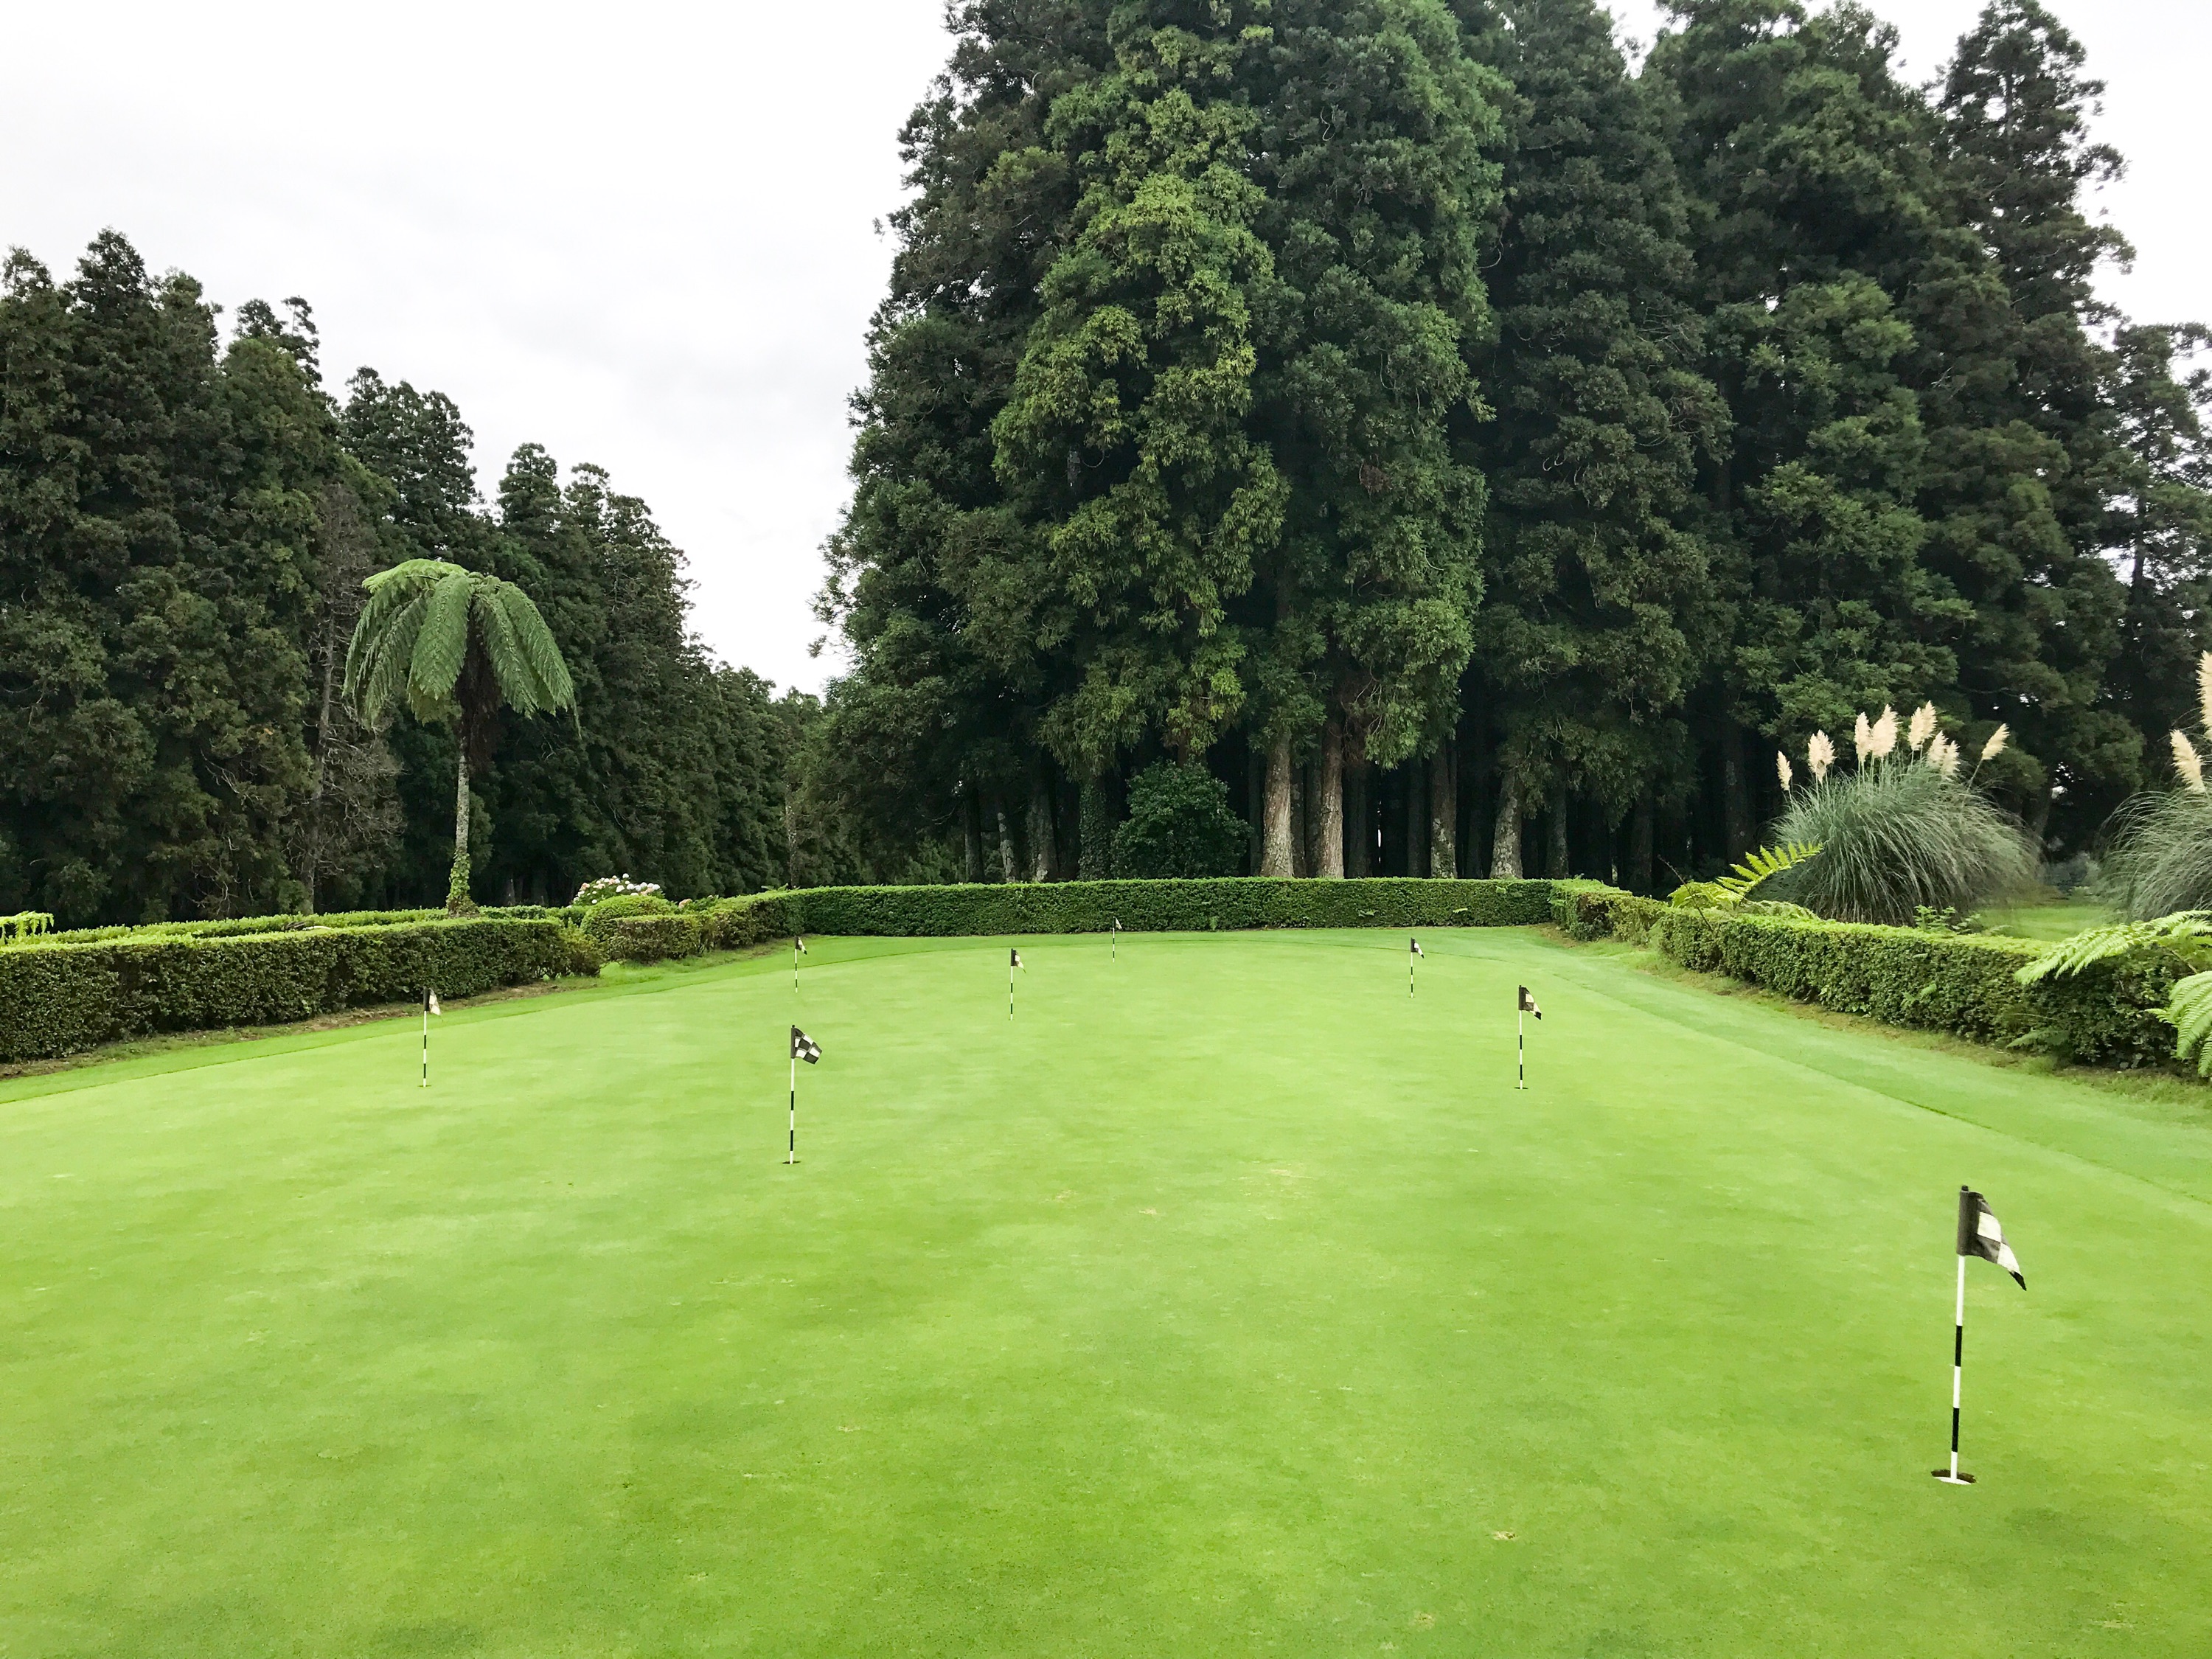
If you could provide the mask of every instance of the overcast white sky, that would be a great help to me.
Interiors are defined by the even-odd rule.
[[[809,659],[820,549],[847,496],[848,397],[864,375],[862,331],[884,283],[890,246],[871,228],[900,198],[895,133],[947,54],[938,0],[601,5],[408,0],[340,9],[228,0],[193,4],[8,0],[0,82],[0,243],[25,246],[61,272],[103,225],[125,231],[152,266],[191,270],[221,304],[301,294],[315,307],[333,384],[363,363],[454,397],[477,434],[479,477],[489,489],[516,444],[541,441],[565,465],[595,460],[647,502],[693,563],[699,629],[721,654],[783,684],[817,688],[835,659]],[[2133,162],[2108,203],[2142,257],[2112,295],[2146,320],[2208,314],[2202,129],[2212,9],[2197,0],[2055,0],[2111,88],[2103,131]],[[1979,0],[1874,0],[1899,23],[1916,79],[1934,73]],[[1657,7],[1620,0],[1625,30],[1649,40]]]

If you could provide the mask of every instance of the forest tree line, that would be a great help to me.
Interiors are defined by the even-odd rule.
[[[470,430],[450,398],[361,369],[337,398],[324,390],[313,318],[304,301],[245,303],[228,325],[189,276],[154,276],[122,235],[99,236],[66,281],[17,250],[0,276],[0,911],[46,909],[67,925],[436,903],[444,895],[454,813],[455,738],[448,727],[405,720],[366,730],[342,693],[346,653],[368,574],[411,557],[437,557],[514,580],[537,602],[577,683],[577,720],[503,720],[490,764],[476,778],[471,840],[478,901],[565,902],[586,879],[632,872],[684,894],[753,891],[787,875],[784,766],[811,706],[713,659],[689,630],[684,560],[639,501],[590,465],[562,471],[537,445],[515,452],[487,503],[479,498]]]
[[[1981,780],[2055,854],[2091,845],[2115,805],[2160,778],[2165,733],[2191,707],[2212,533],[2200,329],[2135,323],[2100,302],[2096,271],[2132,256],[2092,199],[2122,162],[2090,130],[2100,94],[2078,45],[2038,0],[1993,0],[1932,85],[1903,78],[1893,31],[1858,4],[1685,0],[1639,65],[1593,0],[965,0],[950,70],[902,133],[912,185],[858,413],[854,490],[820,609],[851,650],[801,769],[836,874],[893,875],[929,847],[973,879],[1106,874],[1127,779],[1161,758],[1210,768],[1251,824],[1251,867],[1267,873],[1595,874],[1660,890],[1747,849],[1781,804],[1775,757],[1870,709],[1932,701],[1971,749],[2006,725],[2013,740]]]

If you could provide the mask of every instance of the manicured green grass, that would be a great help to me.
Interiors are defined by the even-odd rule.
[[[1977,919],[1992,932],[2027,939],[2053,942],[2068,939],[2088,928],[2104,926],[2114,920],[2108,908],[2085,895],[2040,903],[1993,907],[1978,914]]]
[[[1907,1047],[1659,979],[1530,932],[1428,933],[1417,997],[1407,997],[1403,938],[1360,933],[1152,938],[1035,939],[1010,1024],[1003,941],[817,941],[796,1000],[781,959],[650,972],[595,989],[447,1014],[423,1092],[407,1022],[145,1059],[0,1085],[0,1654],[33,1656],[1205,1655],[2203,1656],[2212,1631],[2212,1114]],[[1947,1424],[1954,1194],[1963,1180],[1988,1192],[2023,1257],[2030,1292],[1976,1263],[1967,1344],[1967,1490],[1932,1482]],[[786,1036],[793,1010],[827,1054],[802,1079],[800,1166],[784,1167]],[[1511,1090],[1511,994],[1525,981],[1541,998],[1528,1094]]]

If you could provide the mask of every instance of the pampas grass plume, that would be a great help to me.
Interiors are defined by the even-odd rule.
[[[2212,733],[2212,651],[2201,653],[2199,667],[2200,711],[2203,729],[2209,733]]]
[[[1985,763],[2002,752],[2008,743],[2009,735],[2008,724],[2001,723],[1985,743],[1980,755],[1980,763]]]
[[[1835,760],[1835,748],[1832,741],[1825,730],[1815,732],[1808,742],[1807,757],[1808,766],[1816,781],[1824,781]]]
[[[1908,747],[1915,753],[1920,752],[1937,734],[1938,715],[1935,706],[1930,700],[1923,703],[1912,715],[1907,734]]]
[[[1778,751],[1777,768],[1781,786],[1786,793],[1793,787],[1793,769],[1786,753]]]
[[[1874,724],[1870,734],[1871,741],[1870,747],[1875,759],[1885,759],[1893,751],[1899,737],[1899,721],[1893,708],[1885,705],[1882,714]]]
[[[1872,728],[1866,714],[1862,710],[1856,716],[1854,732],[1854,742],[1859,763],[1863,765],[1870,757],[1873,743]]]
[[[2175,767],[2191,792],[2201,794],[2205,793],[2203,761],[2184,732],[2175,729],[2170,735]]]

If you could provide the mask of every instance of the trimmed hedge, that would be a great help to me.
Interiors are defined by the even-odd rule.
[[[416,924],[449,920],[448,914],[441,908],[325,914],[321,915],[289,913],[270,915],[88,927],[33,937],[29,942],[43,945],[94,943],[127,939],[245,937],[261,933]],[[509,920],[559,919],[562,911],[541,906],[520,905],[484,908],[474,913],[478,917]]]
[[[2015,975],[2046,947],[2019,939],[1735,913],[1729,908],[1686,908],[1601,887],[1577,885],[1557,900],[1560,926],[1577,939],[1610,936],[1652,948],[1687,969],[1729,975],[1787,996],[1905,1028],[1942,1030],[1977,1041],[2052,1053],[2077,1063],[2130,1066],[2170,1062],[2174,1054],[2174,1030],[2158,1016],[2179,969],[2151,957],[2100,964],[2076,976],[2023,987]]]
[[[1536,925],[1552,919],[1553,882],[1407,878],[1324,880],[1227,878],[888,888],[809,888],[772,896],[782,907],[777,932],[795,930],[833,935],[939,936],[1105,932],[1115,919],[1129,932],[1302,927],[1426,927]]]
[[[101,942],[27,945],[0,951],[0,1060],[43,1060],[155,1033],[283,1023],[347,1008],[411,1000],[426,987],[457,997],[598,967],[589,946],[556,921],[483,917],[402,925],[292,929],[229,937],[164,934]]]
[[[704,932],[700,917],[672,914],[614,917],[590,938],[605,950],[610,959],[647,963],[699,954],[704,947]]]

